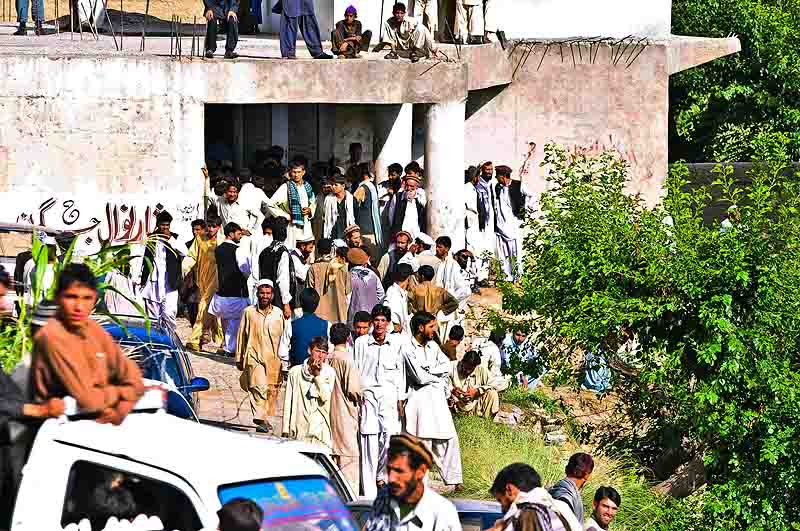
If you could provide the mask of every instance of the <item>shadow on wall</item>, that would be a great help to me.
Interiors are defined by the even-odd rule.
[[[469,120],[470,117],[477,112],[510,86],[510,84],[506,84],[487,88],[470,91],[466,102],[466,120]]]

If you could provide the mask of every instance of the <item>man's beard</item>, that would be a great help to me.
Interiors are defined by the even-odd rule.
[[[592,516],[595,522],[603,529],[608,529],[610,522],[609,524],[605,524],[601,518],[600,515],[595,512],[594,511]]]
[[[405,502],[410,496],[417,488],[419,482],[415,478],[409,479],[409,481],[405,490],[398,495],[392,495],[397,499],[403,502]],[[390,489],[392,486],[390,483]]]

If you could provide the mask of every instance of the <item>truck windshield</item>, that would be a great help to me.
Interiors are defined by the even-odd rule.
[[[345,506],[330,483],[324,478],[313,477],[275,480],[265,480],[219,486],[218,496],[222,505],[235,498],[249,499],[257,503],[264,513],[262,530],[281,531],[311,530],[330,531],[358,531],[349,511]]]

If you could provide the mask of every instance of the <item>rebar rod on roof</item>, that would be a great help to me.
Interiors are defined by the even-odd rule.
[[[121,26],[120,41],[120,49],[122,50],[124,46],[123,42],[124,36],[124,17],[123,0],[120,0],[120,22]]]
[[[106,17],[108,23],[111,29],[112,35],[114,41],[115,47],[117,51],[121,51],[117,41],[114,27],[107,9],[107,0],[103,0],[104,4],[104,10]]]
[[[147,25],[149,14],[149,8],[150,0],[147,0],[146,3],[145,15],[143,20],[142,31],[140,50],[142,53],[145,49],[145,45]]]
[[[170,24],[170,57],[173,57],[174,37],[174,27],[175,17],[174,13],[171,17]]]

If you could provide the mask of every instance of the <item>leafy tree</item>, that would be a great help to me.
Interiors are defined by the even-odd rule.
[[[800,0],[674,0],[672,4],[673,34],[712,37],[724,37],[735,33],[743,44],[741,52],[674,75],[670,79],[670,155],[673,160],[707,161],[711,160],[720,162],[762,160],[764,151],[781,150],[795,160],[800,160],[800,53]]]
[[[625,162],[612,152],[593,157],[547,145],[544,166],[549,168],[550,190],[542,195],[540,216],[529,218],[524,271],[519,284],[501,284],[505,310],[515,322],[522,318],[538,336],[544,361],[558,377],[578,381],[580,351],[602,352],[613,368],[616,418],[596,435],[602,449],[634,453],[649,468],[664,468],[663,456],[675,457],[664,475],[696,455],[704,459],[709,485],[697,507],[703,511],[702,529],[800,530],[800,407],[800,225],[800,175],[788,175],[784,161],[758,166],[747,189],[736,188],[731,169],[719,168],[713,185],[689,189],[685,166],[675,166],[668,180],[664,204],[649,209],[640,199],[626,194],[627,170]],[[629,351],[619,349],[633,334],[640,348]],[[721,200],[729,207],[716,216],[707,211]],[[665,528],[689,529],[676,521]]]

